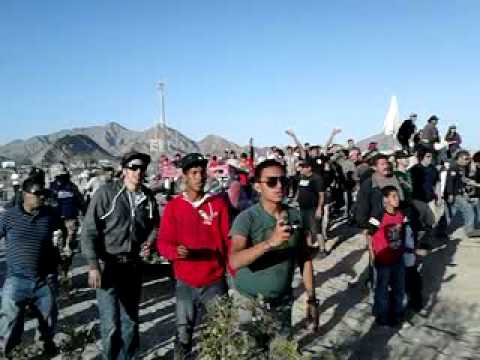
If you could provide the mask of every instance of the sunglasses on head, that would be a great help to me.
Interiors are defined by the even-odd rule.
[[[134,165],[127,166],[127,169],[134,171],[140,170],[140,171],[144,172],[146,169],[147,168],[143,165],[139,165],[133,164]]]
[[[280,182],[282,186],[282,187],[286,187],[288,183],[288,180],[286,176],[281,176],[279,177],[267,177],[265,181],[260,181],[260,183],[265,183],[269,188],[273,188],[277,186],[278,182]]]

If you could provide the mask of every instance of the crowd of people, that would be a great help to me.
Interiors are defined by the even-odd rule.
[[[287,339],[292,336],[293,279],[296,269],[300,269],[306,296],[307,317],[315,331],[319,324],[319,305],[314,284],[314,260],[320,261],[331,253],[328,244],[329,228],[334,221],[340,221],[364,233],[369,256],[370,281],[374,295],[373,315],[378,326],[396,326],[401,323],[407,310],[420,311],[425,304],[422,294],[422,275],[418,269],[418,256],[432,249],[434,237],[444,236],[461,224],[467,237],[479,236],[478,223],[480,204],[480,152],[473,154],[461,147],[461,138],[454,125],[450,127],[444,141],[440,140],[436,116],[430,117],[425,127],[417,132],[416,115],[412,114],[399,129],[397,137],[400,147],[383,153],[373,141],[364,152],[350,138],[345,146],[333,142],[340,129],[334,129],[324,145],[303,144],[292,129],[285,131],[293,143],[284,149],[274,146],[260,156],[251,138],[248,151],[242,154],[228,149],[222,154],[178,154],[172,159],[162,155],[156,176],[146,185],[147,169],[151,161],[150,155],[132,151],[123,156],[119,176],[102,183],[89,179],[83,193],[72,181],[64,164],[55,165],[54,180],[47,187],[44,174],[38,170],[25,179],[10,208],[0,215],[0,237],[5,237],[7,274],[3,288],[0,324],[0,348],[6,357],[21,340],[25,306],[31,306],[38,310],[39,327],[46,354],[54,354],[57,350],[53,340],[57,320],[58,268],[67,284],[78,232],[79,218],[83,215],[80,237],[81,251],[88,267],[88,285],[96,291],[100,320],[102,352],[105,359],[135,359],[139,349],[139,307],[142,287],[141,258],[157,252],[172,265],[175,280],[176,322],[175,359],[193,358],[193,341],[195,332],[210,304],[220,297],[230,295],[238,305],[240,327],[254,321],[254,313],[250,310],[260,295],[272,315],[281,325],[276,334]],[[164,202],[159,201],[159,194],[165,194]]]

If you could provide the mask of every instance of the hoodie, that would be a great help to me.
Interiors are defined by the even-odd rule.
[[[193,203],[188,200],[185,195],[180,195],[169,202],[165,208],[160,226],[156,245],[159,253],[164,257],[172,262],[176,279],[196,288],[202,287],[213,283],[224,277],[228,263],[227,258],[229,250],[229,242],[228,238],[229,226],[228,206],[222,198],[217,195],[211,196],[207,195],[199,201]],[[191,252],[187,259],[178,259],[177,254],[178,245],[183,245]]]

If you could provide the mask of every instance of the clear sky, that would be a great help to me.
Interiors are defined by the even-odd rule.
[[[245,145],[251,135],[262,145],[288,143],[283,130],[289,127],[295,128],[303,141],[322,142],[334,125],[345,129],[340,141],[349,136],[359,139],[381,131],[390,96],[397,95],[402,118],[412,112],[419,113],[419,125],[423,126],[427,116],[434,113],[440,117],[441,129],[455,122],[469,147],[479,146],[478,105],[480,101],[480,0],[363,0],[310,1],[250,0],[56,0],[0,0],[0,143],[67,128],[100,124],[115,121],[129,128],[140,130],[152,126],[161,112],[156,83],[163,78],[167,85],[167,123],[197,141],[211,132]]]

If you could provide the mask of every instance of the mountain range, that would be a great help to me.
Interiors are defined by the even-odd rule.
[[[154,159],[159,152],[155,149],[163,150],[164,146],[163,140],[165,131],[160,125],[143,131],[130,130],[115,122],[111,122],[103,126],[93,126],[59,131],[51,134],[35,136],[24,140],[16,140],[4,145],[0,146],[0,156],[6,159],[14,160],[18,163],[31,164],[51,163],[60,161],[71,162],[79,160],[102,159],[117,159],[124,153],[131,150],[135,150],[150,153]],[[168,140],[168,152],[171,156],[176,153],[200,152],[223,153],[225,148],[240,150],[240,146],[218,136],[210,135],[197,143],[173,128],[167,128]]]
[[[158,158],[159,154],[164,152],[164,128],[159,125],[143,131],[130,130],[115,122],[111,122],[103,126],[93,126],[61,130],[52,134],[35,136],[24,140],[16,140],[4,145],[0,146],[0,157],[2,161],[13,160],[21,164],[49,164],[60,161],[69,162],[104,159],[115,161],[119,159],[123,153],[133,150],[150,153],[154,159]],[[248,151],[248,147],[236,144],[218,135],[209,135],[197,142],[189,138],[173,128],[167,128],[168,140],[168,154],[172,155],[176,153],[200,152],[206,154],[222,154],[226,149],[233,150],[237,152]],[[356,143],[364,150],[370,141],[378,141],[380,149],[390,147],[393,139],[380,133]],[[264,153],[266,149],[258,148],[257,152]]]

